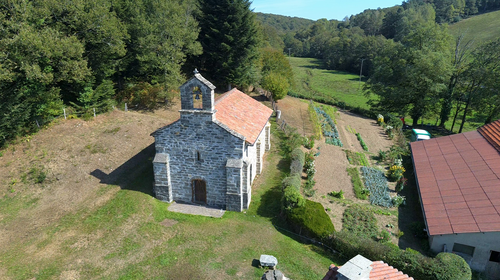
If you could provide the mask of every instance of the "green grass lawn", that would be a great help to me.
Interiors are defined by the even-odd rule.
[[[174,213],[167,210],[169,204],[157,200],[149,194],[153,179],[152,164],[147,161],[147,168],[123,190],[117,186],[103,185],[99,191],[99,195],[112,197],[100,207],[83,207],[51,223],[40,226],[37,233],[20,238],[0,250],[0,268],[4,274],[13,279],[64,279],[75,274],[82,279],[259,279],[266,270],[255,266],[255,261],[262,254],[274,255],[279,261],[277,268],[293,279],[321,279],[327,271],[330,263],[338,263],[333,255],[319,247],[298,242],[294,235],[282,230],[286,225],[279,216],[281,195],[281,180],[283,176],[283,162],[275,136],[273,148],[268,152],[264,171],[254,186],[251,207],[246,213],[228,212],[220,219]],[[18,208],[29,207],[29,199],[13,197],[9,207],[14,215]],[[15,219],[8,219],[8,214],[1,224],[16,223]],[[177,224],[166,226],[160,224],[167,219]],[[88,205],[95,203],[89,200]]]
[[[325,69],[320,59],[291,57],[290,62],[294,72],[295,80],[295,84],[293,91],[306,98],[325,97],[332,98],[338,102],[344,102],[351,107],[358,107],[368,109],[367,103],[368,99],[362,92],[363,81],[359,82],[359,76],[345,72]]]
[[[465,38],[468,40],[475,40],[475,47],[481,43],[497,39],[500,35],[500,11],[496,11],[488,13],[477,15],[454,24],[450,25],[449,29],[452,35],[456,37],[465,32],[466,34]]]
[[[369,98],[364,95],[361,89],[363,87],[364,81],[359,82],[359,76],[345,72],[330,70],[326,70],[320,59],[291,57],[290,60],[294,73],[295,79],[295,85],[292,91],[301,98],[312,99],[319,101],[328,100],[326,101],[344,102],[348,108],[359,108],[369,110],[370,108],[367,103]],[[467,116],[467,121],[464,125],[463,132],[474,130],[483,124],[484,117],[478,112],[472,112],[471,116]],[[422,124],[421,128],[426,129],[425,126],[434,126],[436,123],[437,116],[428,116],[418,122]],[[445,123],[446,128],[450,130],[453,119],[452,119],[455,109],[453,109],[449,121]],[[461,121],[460,113],[453,130],[456,133],[459,129]],[[411,117],[407,116],[405,118],[407,124],[411,125],[412,121]],[[377,96],[371,95],[372,99]]]

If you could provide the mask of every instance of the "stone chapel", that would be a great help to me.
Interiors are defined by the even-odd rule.
[[[180,87],[181,101],[180,119],[154,132],[156,154],[153,162],[154,168],[154,195],[160,200],[169,202],[176,201],[200,204],[233,211],[242,211],[248,208],[251,198],[251,185],[256,175],[262,172],[264,152],[270,149],[270,126],[269,119],[273,111],[237,89],[233,89],[214,99],[215,86],[195,71],[194,77]]]

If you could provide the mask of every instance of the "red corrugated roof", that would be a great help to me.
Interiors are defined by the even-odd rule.
[[[411,143],[413,162],[429,235],[500,231],[500,152],[476,130],[464,133]],[[495,135],[489,130],[490,135]]]
[[[491,123],[483,126],[478,129],[478,132],[493,146],[500,152],[500,120]]]
[[[215,103],[215,108],[217,111],[215,115],[216,119],[234,131],[244,136],[249,144],[254,144],[273,112],[271,109],[260,103],[244,93],[236,89],[232,89],[231,91],[227,92],[218,98]]]
[[[404,274],[395,268],[392,267],[382,261],[376,261],[371,264],[372,270],[370,271],[369,280],[402,280],[406,279],[409,280],[413,280],[413,278],[408,276],[409,275]]]

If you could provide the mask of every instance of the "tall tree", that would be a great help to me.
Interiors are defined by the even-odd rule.
[[[117,14],[126,24],[131,38],[127,45],[128,53],[122,64],[123,70],[123,78],[131,78],[152,84],[162,84],[167,90],[177,88],[183,80],[181,67],[185,62],[188,55],[197,55],[201,53],[201,46],[197,40],[199,29],[193,15],[195,7],[188,1],[179,1],[167,0],[163,1],[149,0],[121,0],[116,3]]]
[[[417,124],[418,120],[426,114],[435,110],[441,94],[446,88],[445,82],[449,79],[450,69],[448,58],[448,45],[450,37],[445,28],[433,22],[424,21],[417,25],[402,38],[400,43],[395,43],[395,46],[387,46],[385,52],[374,60],[373,73],[366,85],[366,89],[370,89],[381,98],[372,103],[380,108],[397,113],[409,113],[413,120],[413,125]],[[428,39],[430,35],[432,39]]]
[[[455,43],[455,47],[452,58],[452,72],[448,83],[447,90],[443,92],[442,100],[441,103],[440,122],[439,126],[444,127],[445,123],[449,119],[449,115],[451,112],[453,99],[455,96],[455,89],[458,83],[462,77],[467,65],[468,61],[468,57],[471,51],[472,41],[464,41],[465,34],[462,34],[456,38]]]
[[[0,147],[8,140],[37,128],[36,124],[60,114],[62,107],[60,83],[80,83],[86,80],[91,74],[83,57],[84,47],[76,36],[68,35],[52,27],[44,25],[44,15],[35,6],[33,2],[18,0],[0,4],[0,112]]]
[[[492,96],[497,96],[495,89],[498,89],[498,82],[500,79],[500,39],[498,39],[481,46],[473,52],[473,59],[464,74],[464,78],[461,83],[461,87],[463,91],[463,98],[465,105],[464,111],[462,117],[462,122],[460,126],[459,132],[462,132],[464,124],[465,124],[467,115],[472,106],[479,104],[484,104],[483,100],[492,98]]]
[[[258,57],[258,48],[260,43],[255,22],[255,15],[250,9],[250,0],[199,0],[199,13],[197,17],[199,21],[200,31],[199,39],[203,48],[203,53],[198,57],[200,69],[217,84],[222,85],[230,85],[242,86],[249,85],[256,81],[257,77],[256,72],[256,64]]]

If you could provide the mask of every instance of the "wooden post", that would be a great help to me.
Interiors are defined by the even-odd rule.
[[[38,120],[37,119],[35,120],[38,127],[39,129],[40,127]]]
[[[67,119],[65,108],[63,108],[63,110],[64,118]]]
[[[95,108],[93,108],[94,119],[96,116]]]
[[[128,111],[127,104],[126,102],[125,104],[125,111],[127,112]]]

